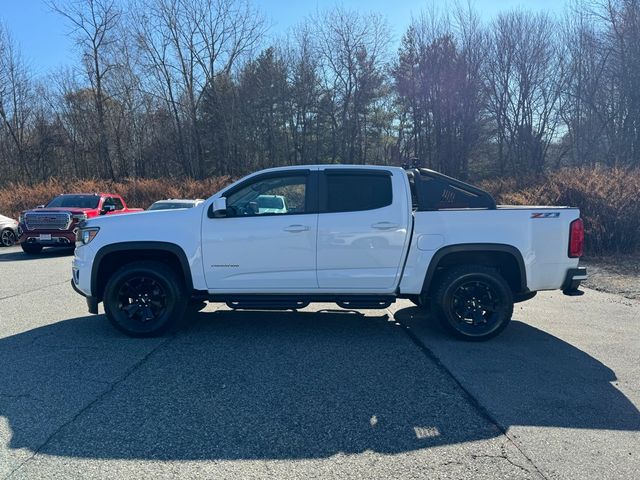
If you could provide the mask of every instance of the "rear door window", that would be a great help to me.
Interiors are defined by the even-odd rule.
[[[382,208],[392,204],[392,191],[391,178],[385,171],[381,174],[357,173],[333,173],[325,175],[325,199],[323,212],[328,213],[372,210]]]
[[[116,210],[120,210],[124,209],[124,207],[123,203],[120,198],[116,197],[112,197],[113,203],[114,206],[115,204],[115,208]]]

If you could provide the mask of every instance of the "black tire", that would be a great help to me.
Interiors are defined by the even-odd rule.
[[[0,246],[7,247],[13,246],[16,242],[17,239],[16,234],[13,229],[7,228],[0,232]]]
[[[494,337],[503,331],[510,322],[513,311],[513,294],[508,284],[496,269],[480,265],[470,265],[454,267],[444,273],[437,285],[434,297],[434,302],[440,322],[448,332],[461,339],[473,341],[483,341]]]
[[[158,336],[168,331],[176,328],[182,323],[188,299],[181,281],[174,271],[161,263],[153,261],[141,261],[125,265],[115,272],[108,281],[103,296],[105,313],[109,321],[120,331],[130,336],[137,337],[145,337]]]
[[[21,247],[24,253],[29,254],[31,255],[40,253],[42,251],[43,247],[42,245],[30,243],[21,243]]]

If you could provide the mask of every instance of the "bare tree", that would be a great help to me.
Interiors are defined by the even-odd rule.
[[[98,130],[96,133],[98,146],[97,150],[100,163],[110,178],[115,179],[115,173],[110,156],[106,116],[107,104],[107,96],[105,92],[105,81],[114,66],[113,54],[116,41],[115,33],[120,21],[122,13],[115,0],[74,0],[62,2],[57,0],[51,0],[50,4],[53,9],[69,21],[72,27],[72,34],[81,50],[85,72],[90,83],[97,117]]]
[[[413,21],[403,37],[397,61],[392,70],[400,108],[400,125],[398,140],[405,158],[417,157],[428,166],[453,175],[464,176],[467,172],[470,159],[483,133],[483,118],[485,98],[482,72],[486,42],[484,32],[475,11],[459,7],[452,16],[441,14],[423,15]]]
[[[581,18],[581,25],[574,25],[571,41],[578,42],[585,47],[580,51],[572,50],[572,68],[575,73],[580,73],[579,83],[572,83],[574,104],[582,105],[587,108],[575,113],[572,120],[582,119],[585,124],[596,123],[596,130],[601,131],[599,146],[594,150],[607,165],[637,164],[640,153],[640,92],[638,88],[640,81],[640,0],[591,0],[577,3],[574,9],[574,18]]]
[[[198,120],[198,114],[206,87],[214,85],[216,76],[229,74],[239,58],[253,50],[262,38],[265,29],[263,17],[245,0],[143,0],[136,9],[137,43],[141,50],[146,68],[154,80],[150,87],[162,98],[173,113],[186,173],[201,178],[207,173]]]
[[[289,89],[289,105],[291,118],[288,123],[289,135],[291,139],[291,160],[293,164],[319,162],[320,157],[317,126],[319,114],[318,109],[318,103],[321,92],[321,81],[319,73],[320,61],[313,43],[314,36],[311,25],[305,23],[295,28],[287,38],[281,44],[279,50],[287,65],[287,70]]]
[[[487,85],[489,89],[489,110],[495,124],[500,169],[503,173],[507,162],[511,167],[512,173],[517,174],[524,171],[542,172],[551,142],[555,140],[559,121],[559,102],[565,79],[564,63],[560,61],[556,23],[546,14],[533,15],[523,11],[513,11],[498,16],[492,25],[490,50],[486,69]]]
[[[605,66],[611,54],[604,44],[602,33],[597,31],[593,16],[580,5],[575,4],[569,14],[565,16],[562,33],[562,46],[566,60],[567,80],[562,93],[561,114],[567,132],[564,144],[569,151],[572,165],[595,165],[604,154],[603,147],[607,142],[605,133],[606,119],[601,115],[600,98],[605,80]]]
[[[5,155],[9,161],[8,167],[20,173],[24,179],[30,180],[31,176],[28,166],[27,154],[29,126],[34,101],[31,77],[29,72],[14,41],[0,24],[0,117],[1,123],[0,132],[6,140],[2,144]]]
[[[353,162],[363,163],[367,161],[366,140],[367,123],[371,105],[381,96],[387,50],[390,40],[390,34],[386,23],[381,16],[373,14],[365,15],[339,8],[334,8],[314,17],[317,50],[320,55],[324,86],[336,109],[332,116],[332,126],[336,140],[331,157],[333,161]]]
[[[51,74],[49,81],[53,91],[50,98],[55,114],[55,120],[61,126],[64,138],[64,154],[72,175],[79,178],[88,177],[94,168],[94,164],[87,154],[92,151],[91,145],[94,141],[95,134],[90,126],[95,118],[91,97],[86,101],[78,101],[82,99],[86,99],[86,95],[79,95],[82,90],[72,69],[66,67]]]

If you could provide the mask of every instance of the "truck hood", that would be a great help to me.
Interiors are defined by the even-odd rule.
[[[181,228],[185,222],[191,222],[200,217],[203,209],[199,206],[186,209],[163,210],[145,211],[139,211],[114,215],[103,216],[92,218],[86,221],[85,227],[115,228],[122,230],[122,234],[126,237],[128,225],[137,230],[142,231],[148,228],[148,231],[163,232],[166,237],[172,229]]]
[[[22,213],[40,213],[63,212],[68,212],[72,214],[77,214],[86,213],[86,214],[94,212],[97,213],[97,209],[90,208],[68,207],[53,207],[49,208],[39,208],[27,210]]]

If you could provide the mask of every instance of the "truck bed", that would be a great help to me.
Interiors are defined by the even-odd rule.
[[[437,251],[449,245],[477,245],[510,246],[516,248],[522,257],[527,274],[527,285],[530,291],[559,289],[563,285],[565,272],[578,266],[578,258],[569,258],[567,254],[570,227],[571,222],[579,217],[579,209],[570,207],[502,206],[495,209],[450,209],[434,211],[413,212],[414,222],[410,249],[400,287],[401,292],[419,291],[424,278],[424,273]],[[558,248],[558,245],[566,245],[567,249]]]

